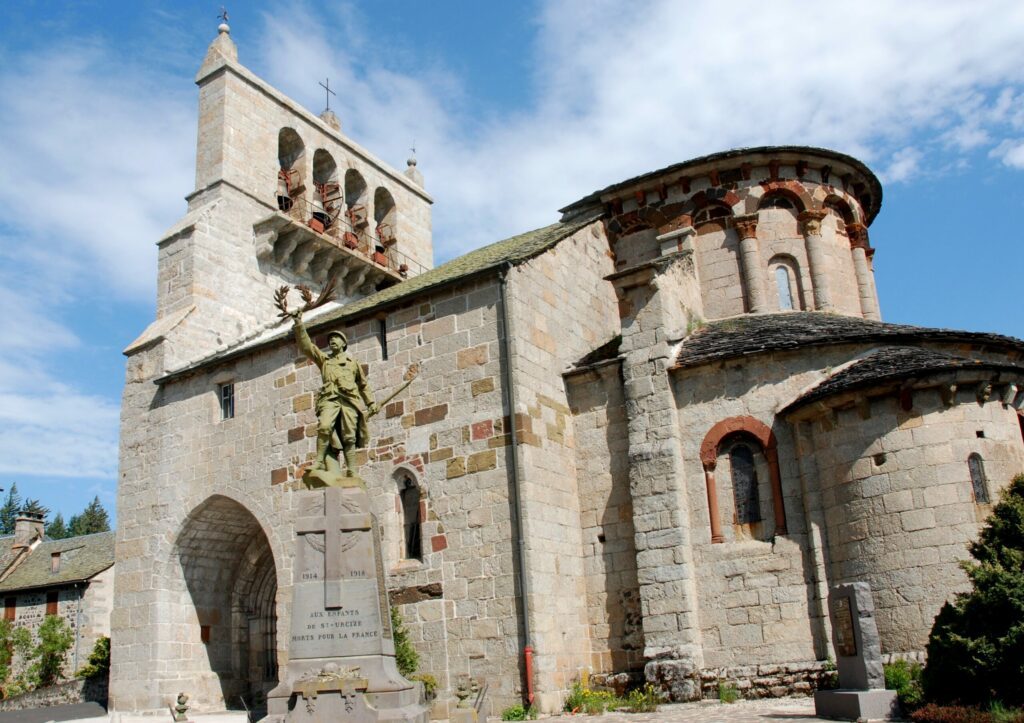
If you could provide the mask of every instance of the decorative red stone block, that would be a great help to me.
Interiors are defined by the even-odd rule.
[[[431,539],[432,552],[439,552],[447,548],[448,545],[446,535],[440,534],[441,535],[434,535]]]
[[[494,435],[493,423],[490,419],[473,424],[471,430],[471,437],[473,441],[487,439]]]
[[[287,468],[281,468],[271,471],[271,484],[274,485],[284,483],[288,478],[288,472]]]

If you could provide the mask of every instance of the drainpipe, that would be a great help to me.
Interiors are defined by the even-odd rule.
[[[533,649],[531,645],[531,636],[528,605],[529,591],[529,582],[527,574],[527,553],[522,525],[523,511],[520,489],[520,478],[519,447],[517,439],[515,422],[516,404],[515,388],[512,361],[514,357],[512,328],[508,307],[507,276],[513,266],[507,262],[500,274],[500,297],[504,378],[509,408],[511,453],[510,458],[511,485],[510,492],[514,509],[513,528],[516,543],[514,548],[517,554],[522,607],[522,624],[525,644],[523,649],[524,671],[526,683],[526,700],[531,706],[534,700],[533,679]]]
[[[85,592],[84,588],[80,583],[76,583],[75,588],[78,593],[74,644],[73,669],[76,673],[79,668],[79,652],[81,629],[82,601]]]

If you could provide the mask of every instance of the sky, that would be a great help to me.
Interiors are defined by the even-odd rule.
[[[996,332],[1024,338],[1024,317],[1015,312],[1024,247],[1024,4],[1017,0],[860,0],[856,3],[555,0],[433,0],[274,2],[256,0],[226,8],[241,63],[317,114],[324,108],[323,79],[337,92],[331,103],[349,137],[401,170],[413,145],[433,206],[435,258],[440,263],[476,247],[558,220],[557,209],[611,183],[699,155],[742,146],[811,144],[850,154],[870,165],[885,186],[881,212],[870,229],[883,319],[894,322]],[[0,435],[0,484],[69,518],[96,496],[115,515],[118,425],[125,348],[155,316],[156,240],[187,210],[184,198],[193,189],[197,98],[194,76],[218,25],[219,2],[24,1],[8,4],[0,31]]]

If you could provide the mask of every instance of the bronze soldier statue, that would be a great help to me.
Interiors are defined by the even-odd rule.
[[[340,330],[329,333],[329,351],[325,354],[311,340],[301,318],[301,309],[291,312],[298,347],[302,353],[313,361],[321,371],[323,382],[316,401],[316,411],[318,419],[316,459],[313,470],[328,470],[328,455],[331,448],[342,451],[347,476],[356,477],[355,450],[366,446],[369,440],[367,419],[379,410],[361,367],[347,352],[347,337]]]

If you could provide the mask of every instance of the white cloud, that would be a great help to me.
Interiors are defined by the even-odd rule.
[[[991,151],[991,156],[1000,160],[1007,166],[1019,169],[1024,169],[1024,140],[1020,139],[1004,141]]]
[[[262,51],[271,81],[319,108],[296,84],[311,63],[340,80],[339,111],[347,133],[391,162],[400,165],[410,138],[416,137],[428,189],[435,194],[435,247],[442,259],[503,236],[556,219],[556,208],[611,182],[696,155],[744,145],[789,144],[823,145],[864,158],[891,181],[908,181],[933,166],[931,155],[969,150],[998,142],[1019,103],[1013,102],[1024,79],[1024,46],[1018,41],[1024,24],[1024,4],[993,1],[982,6],[943,2],[824,4],[810,8],[805,3],[737,4],[681,4],[668,0],[645,4],[642,11],[625,14],[617,1],[546,2],[540,15],[535,71],[538,94],[529,107],[503,117],[471,108],[457,83],[433,81],[443,73],[403,75],[380,68],[358,72],[367,43],[358,24],[346,15],[344,36],[358,38],[354,44],[333,44],[327,39],[339,36],[331,24],[293,13],[268,16]],[[954,165],[946,156],[937,166]]]

